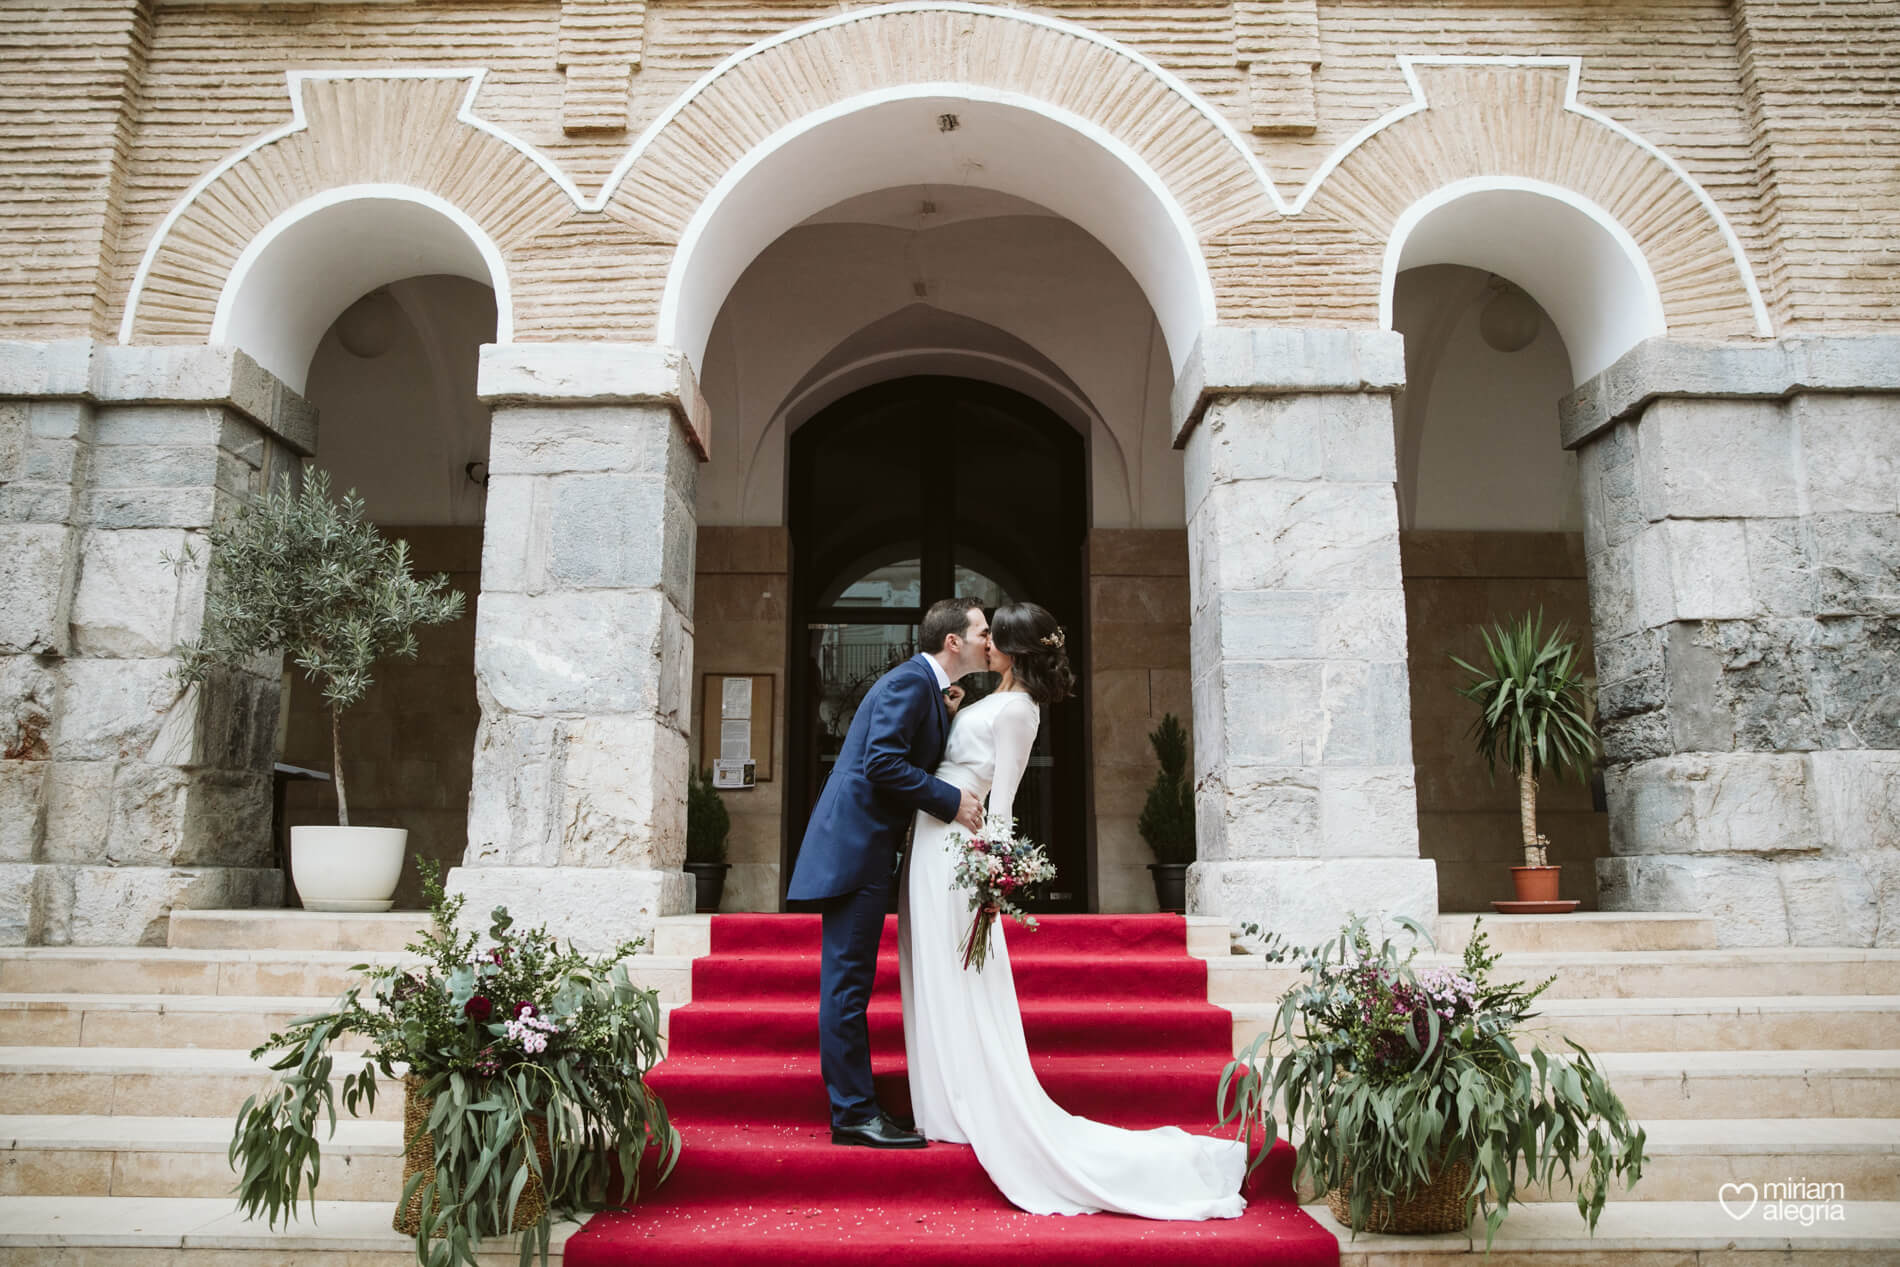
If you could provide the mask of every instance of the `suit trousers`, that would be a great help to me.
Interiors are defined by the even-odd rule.
[[[888,874],[856,891],[824,900],[822,907],[823,939],[819,1009],[821,1070],[829,1093],[832,1124],[839,1126],[863,1124],[878,1116],[871,1064],[867,1011],[876,975],[878,954],[892,882]]]

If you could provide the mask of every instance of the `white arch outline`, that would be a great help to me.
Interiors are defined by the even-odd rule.
[[[1608,233],[1636,271],[1643,285],[1645,315],[1656,334],[1666,332],[1667,322],[1660,289],[1647,260],[1633,236],[1609,212],[1591,200],[1566,187],[1520,177],[1482,176],[1456,181],[1431,191],[1406,208],[1395,222],[1381,264],[1379,316],[1380,329],[1393,330],[1394,295],[1400,260],[1411,234],[1428,215],[1473,194],[1496,191],[1529,193],[1551,198],[1583,214]]]
[[[1557,66],[1568,70],[1564,108],[1607,128],[1661,161],[1694,195],[1719,228],[1739,272],[1761,338],[1774,337],[1773,324],[1748,257],[1731,224],[1705,188],[1670,155],[1629,128],[1579,101],[1582,56],[1480,56],[1395,54],[1413,99],[1370,123],[1329,153],[1291,202],[1284,198],[1240,131],[1177,76],[1144,55],[1086,27],[1042,15],[953,0],[912,0],[847,12],[795,26],[731,54],[696,80],[643,130],[594,196],[588,198],[565,172],[538,148],[474,113],[473,101],[486,76],[486,68],[335,69],[286,71],[293,120],[246,142],[194,182],[159,222],[136,270],[119,327],[119,343],[130,344],[140,301],[156,260],[174,225],[219,177],[260,149],[308,127],[302,91],[304,83],[324,80],[465,78],[470,84],[455,117],[511,146],[540,168],[580,211],[601,211],[654,140],[693,100],[730,69],[770,49],[830,26],[897,13],[938,11],[961,12],[1040,26],[1095,43],[1154,75],[1219,130],[1243,160],[1274,209],[1289,216],[1300,215],[1331,173],[1354,151],[1386,127],[1430,107],[1416,70],[1423,65]]]
[[[291,227],[326,209],[351,202],[369,200],[395,200],[415,203],[443,215],[465,234],[481,256],[490,273],[489,283],[495,294],[497,316],[496,343],[513,342],[512,288],[501,251],[485,230],[456,205],[432,193],[409,186],[390,183],[368,183],[328,189],[308,197],[278,215],[248,243],[233,266],[220,293],[208,341],[215,345],[226,342],[235,301],[250,273],[275,241]]]
[[[1733,227],[1703,186],[1670,155],[1629,128],[1578,100],[1582,66],[1581,56],[1476,56],[1399,54],[1397,59],[1414,99],[1367,125],[1325,158],[1290,205],[1288,214],[1300,215],[1331,173],[1353,152],[1383,130],[1405,118],[1431,108],[1416,69],[1421,66],[1471,65],[1563,68],[1568,71],[1563,108],[1604,127],[1656,158],[1692,193],[1716,225],[1729,249],[1747,295],[1759,337],[1774,338],[1774,326],[1747,255]],[[1382,278],[1381,325],[1389,329],[1389,278]]]
[[[674,249],[662,295],[654,339],[663,346],[678,346],[679,310],[686,280],[700,241],[723,205],[756,168],[789,143],[838,119],[896,102],[948,96],[1025,110],[1081,135],[1116,160],[1142,183],[1166,214],[1184,258],[1193,269],[1195,296],[1203,327],[1216,323],[1218,311],[1212,279],[1194,227],[1166,184],[1129,146],[1091,121],[1025,94],[978,85],[939,82],[886,87],[849,98],[801,116],[763,139],[723,173],[719,181],[701,201]],[[1185,358],[1193,336],[1178,355]],[[1171,362],[1179,369],[1179,358],[1171,355]],[[703,344],[695,355],[703,360]]]

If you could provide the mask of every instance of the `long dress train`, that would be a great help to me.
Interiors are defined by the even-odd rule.
[[[971,918],[966,891],[952,887],[956,855],[948,839],[953,826],[919,812],[900,894],[900,964],[909,1080],[916,1125],[931,1141],[970,1144],[992,1180],[1013,1204],[1035,1214],[1075,1214],[1110,1211],[1169,1221],[1238,1217],[1246,1205],[1239,1192],[1247,1162],[1242,1142],[1192,1135],[1176,1127],[1134,1132],[1072,1115],[1049,1099],[1032,1069],[1001,922],[992,929],[986,968],[965,971],[957,948]],[[1039,710],[1025,693],[997,692],[959,711],[937,777],[987,797],[990,816],[1008,816],[1039,724]]]

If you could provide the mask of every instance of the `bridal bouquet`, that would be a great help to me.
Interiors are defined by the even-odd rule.
[[[971,838],[952,832],[950,841],[960,851],[955,876],[957,886],[968,890],[974,917],[960,948],[965,969],[973,966],[980,972],[985,964],[991,928],[1000,914],[1007,914],[1033,929],[1038,926],[1035,918],[1022,910],[1015,901],[1033,888],[1054,878],[1056,872],[1043,847],[1017,834],[1013,820],[1005,818],[988,821],[979,836]]]

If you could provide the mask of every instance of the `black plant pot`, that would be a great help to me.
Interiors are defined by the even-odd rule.
[[[728,863],[712,863],[686,862],[683,870],[694,876],[696,888],[695,910],[699,913],[716,913],[719,909]]]
[[[1155,863],[1147,865],[1153,876],[1158,907],[1161,912],[1185,913],[1186,902],[1185,895],[1186,875],[1189,863]]]

